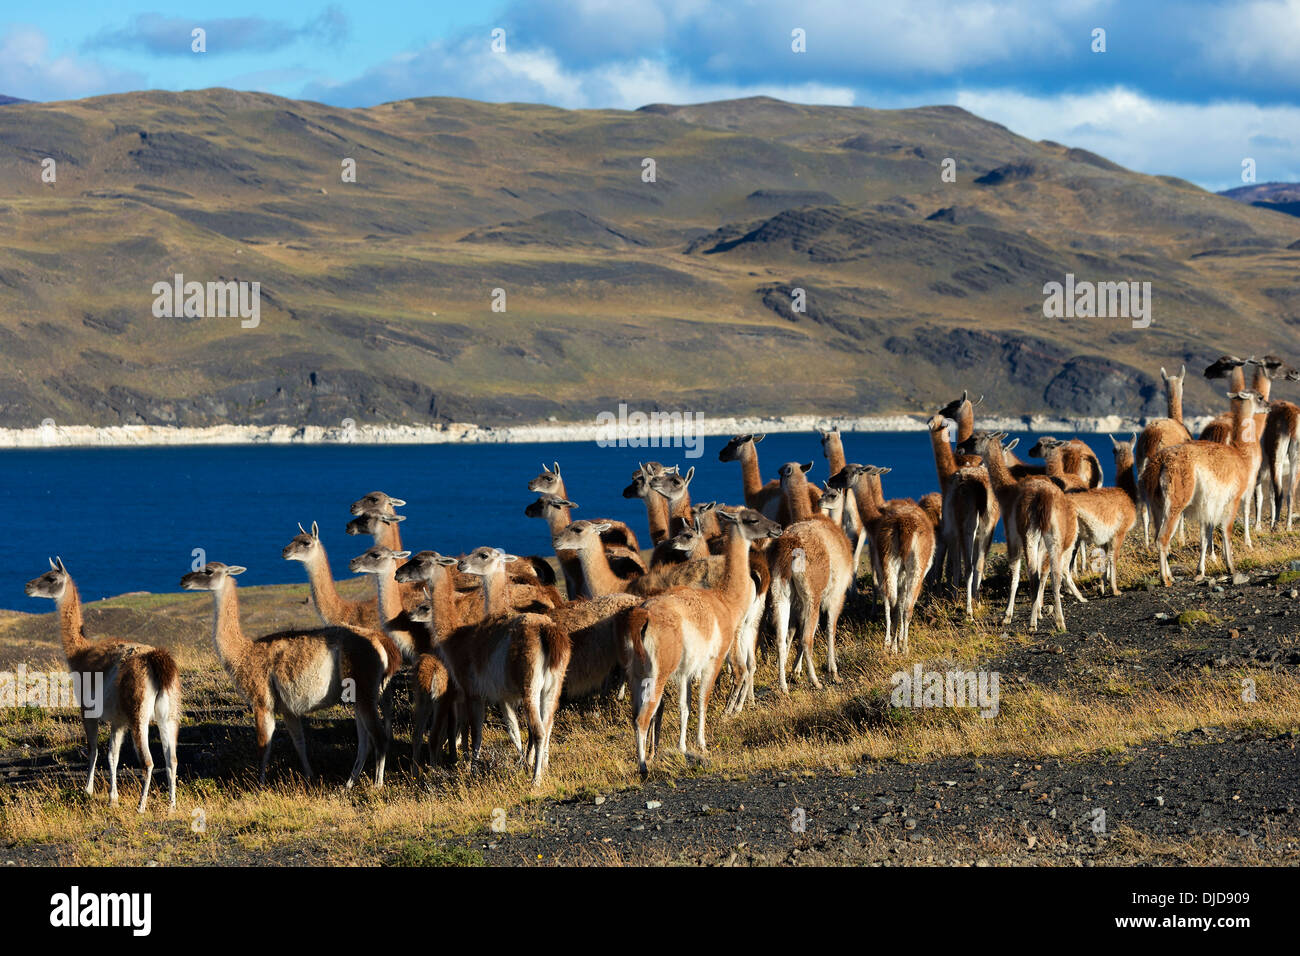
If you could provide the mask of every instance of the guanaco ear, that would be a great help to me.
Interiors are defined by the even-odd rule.
[[[307,533],[305,529],[302,525],[301,522],[298,522],[297,525],[299,527],[300,533],[305,534]]]
[[[715,500],[698,504],[694,506],[694,510],[698,513],[712,510],[716,507],[717,503]]]
[[[891,472],[893,468],[889,467],[882,467],[878,469],[877,473],[882,476]]]
[[[1019,443],[1020,438],[1015,438],[1002,447],[1007,451],[1012,451]]]
[[[551,474],[549,467],[544,462],[542,466],[543,473],[547,474]]]
[[[1164,367],[1160,367],[1160,371],[1163,381],[1168,382],[1170,378]]]
[[[612,524],[609,522],[597,522],[591,524],[591,528],[597,533],[602,533],[612,528]]]
[[[227,575],[236,576],[243,574],[247,569],[243,566],[227,566],[226,571]]]
[[[390,498],[390,503],[395,507],[401,507],[406,505],[407,503],[404,499]]]
[[[575,509],[579,507],[577,503],[570,500],[565,499],[561,499],[559,503],[561,506],[566,507],[571,509]]]
[[[757,434],[750,437],[754,444],[760,442],[765,438],[765,434]]]
[[[511,554],[500,552],[500,559],[505,563],[511,563],[519,560],[518,556]]]
[[[311,534],[314,539],[319,539],[319,529],[317,521],[313,521]]]
[[[382,522],[391,524],[398,523],[406,520],[406,516],[400,515],[376,515]]]
[[[56,556],[57,570],[65,574],[67,573],[65,565],[60,556]]]
[[[409,550],[398,551],[392,552],[392,557],[397,560],[403,560],[410,557],[411,553]]]
[[[1109,436],[1112,443],[1113,448],[1118,448],[1128,443],[1116,439],[1113,435]]]
[[[684,478],[684,484],[688,486],[692,479],[695,472],[695,467],[691,466],[688,471]]]
[[[557,461],[553,463],[553,474],[559,477],[561,472],[560,466]]]
[[[58,566],[55,563],[54,559],[51,557],[47,557],[51,570],[58,570]]]

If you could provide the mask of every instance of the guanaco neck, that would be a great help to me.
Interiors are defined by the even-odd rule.
[[[751,589],[753,585],[750,575],[749,561],[750,547],[739,524],[733,524],[728,529],[723,573],[718,588],[725,600],[734,611],[740,611],[740,605],[752,595]]]
[[[990,442],[983,456],[995,493],[1001,493],[1014,488],[1017,484],[1006,463],[1002,446],[996,442]]]
[[[1257,446],[1258,436],[1253,434],[1254,430],[1252,426],[1252,440],[1248,441],[1244,431],[1244,425],[1248,417],[1246,413],[1247,401],[1233,400],[1231,404],[1231,411],[1232,433],[1229,444],[1241,451],[1249,451],[1252,446]],[[1250,418],[1253,427],[1253,413]]]
[[[398,551],[402,550],[399,526],[397,522],[381,522],[381,529],[372,536],[375,546],[385,547],[393,551]]]
[[[650,535],[652,542],[657,544],[668,538],[670,533],[669,526],[668,502],[661,494],[647,487],[647,493],[643,497],[645,504]]]
[[[398,617],[404,612],[404,606],[401,597],[401,590],[395,579],[395,561],[387,561],[384,567],[376,576],[378,606],[381,623],[385,625]]]
[[[312,551],[310,559],[305,563],[314,605],[320,618],[328,624],[340,620],[343,602],[338,593],[328,563],[327,556],[323,546],[317,545]]]
[[[947,429],[943,428],[936,431],[932,429],[930,433],[938,478],[941,488],[946,488],[957,469],[955,458],[948,440]]]
[[[57,603],[61,635],[65,656],[70,662],[75,655],[90,645],[84,634],[84,624],[81,601],[78,590],[72,580],[68,578],[62,594]]]
[[[796,471],[796,473],[783,480],[781,485],[785,498],[791,524],[813,518],[813,513],[808,491],[807,481],[802,471]]]
[[[756,448],[752,442],[748,442],[740,454],[744,495],[748,506],[756,507],[755,502],[762,490],[763,486]]]
[[[444,639],[462,624],[457,610],[455,586],[450,568],[438,565],[428,583],[431,593],[433,616],[429,625],[433,641],[437,643]]]
[[[1260,394],[1263,400],[1268,401],[1271,390],[1271,380],[1265,367],[1261,365],[1257,365],[1254,372],[1252,380],[1252,390]]]
[[[825,434],[825,444],[824,449],[831,475],[838,474],[846,465],[845,455],[840,434],[835,432]]]
[[[1230,376],[1229,390],[1233,392],[1239,392],[1245,389],[1244,370],[1244,366],[1237,366],[1232,369]]]
[[[851,487],[860,517],[867,524],[873,523],[880,517],[881,511],[875,491],[880,487],[879,475],[858,474]]]
[[[970,438],[974,431],[973,416],[973,406],[969,400],[965,400],[959,408],[957,421],[958,427],[958,432],[957,439],[959,443],[965,441]]]
[[[1066,474],[1063,461],[1063,448],[1054,448],[1045,452],[1044,459],[1046,476],[1050,477],[1065,478]]]
[[[684,490],[681,496],[674,499],[665,499],[668,506],[668,519],[670,530],[674,521],[679,519],[689,526],[693,523],[693,513],[690,500],[689,492]]]
[[[505,613],[509,608],[506,573],[503,565],[498,565],[492,569],[490,573],[482,576],[482,582],[484,601],[484,614],[485,618]]]
[[[228,577],[218,591],[213,592],[215,607],[213,638],[215,651],[228,673],[237,678],[252,643],[244,635],[240,621],[240,609],[236,583]]]
[[[1183,384],[1181,378],[1170,378],[1167,382],[1167,405],[1168,417],[1179,424],[1183,424],[1183,411],[1182,400]]]
[[[604,551],[603,542],[596,536],[577,551],[578,557],[587,591],[592,598],[623,591],[625,586],[623,581],[612,571]]]
[[[1138,490],[1134,470],[1134,459],[1131,451],[1125,451],[1116,455],[1115,464],[1117,474],[1116,479],[1117,486],[1124,491],[1135,505],[1138,503]]]
[[[571,523],[571,508],[566,507],[546,507],[544,514],[553,540],[561,532]]]

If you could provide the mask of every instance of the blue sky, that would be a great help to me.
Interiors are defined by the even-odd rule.
[[[695,102],[762,93],[800,102],[889,107],[954,103],[1033,138],[1046,138],[1093,150],[1140,171],[1178,175],[1215,190],[1240,184],[1242,159],[1255,159],[1259,181],[1300,181],[1300,0],[1141,2],[1137,0],[951,0],[784,2],[773,0],[517,0],[476,5],[430,2],[157,3],[135,0],[118,5],[69,0],[53,6],[0,11],[0,93],[32,99],[55,100],[150,88],[182,90],[224,85],[355,107],[415,96],[448,95],[495,101],[532,101],[574,108],[633,108],[651,102]],[[190,52],[190,30],[207,30],[207,53]],[[806,53],[791,52],[791,30],[806,33]],[[490,48],[494,28],[505,29],[505,53]],[[1093,30],[1105,29],[1106,52],[1093,52]]]

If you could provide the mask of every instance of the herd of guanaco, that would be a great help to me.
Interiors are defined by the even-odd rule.
[[[890,468],[848,462],[838,428],[819,430],[830,477],[819,486],[808,479],[813,463],[786,462],[765,483],[757,459],[762,435],[735,435],[718,456],[741,465],[743,504],[691,503],[689,487],[696,471],[644,462],[622,493],[645,504],[651,549],[644,551],[631,527],[613,519],[578,520],[557,462],[527,483],[536,496],[524,514],[547,521],[556,559],[522,558],[488,546],[459,557],[401,547],[402,499],[376,491],[353,503],[347,533],[373,539],[349,568],[376,578],[373,599],[348,601],[338,594],[315,522],[284,546],[283,558],[303,563],[320,626],[249,636],[242,630],[235,578],[246,569],[213,561],[181,578],[181,588],[213,592],[213,648],[252,712],[264,782],[277,716],[285,723],[306,775],[311,778],[302,718],[339,702],[354,707],[359,746],[347,786],[356,784],[374,754],[374,787],[383,785],[398,674],[411,682],[413,764],[480,757],[486,709],[494,704],[535,786],[547,770],[554,719],[562,700],[609,692],[630,698],[638,768],[644,777],[656,752],[666,688],[675,684],[680,716],[679,750],[686,756],[692,685],[696,687],[696,748],[704,755],[708,701],[724,667],[731,672],[728,715],[753,702],[760,630],[767,621],[774,636],[779,690],[787,693],[790,667],[820,689],[813,638],[824,634],[826,678],[837,683],[836,627],[865,549],[884,616],[884,651],[906,654],[916,601],[924,586],[953,588],[974,616],[996,523],[1003,523],[1011,582],[1003,623],[1012,621],[1023,562],[1034,590],[1028,624],[1036,630],[1050,580],[1056,628],[1065,629],[1061,587],[1084,603],[1073,574],[1089,567],[1100,573],[1102,593],[1118,594],[1116,557],[1140,516],[1148,546],[1154,534],[1162,582],[1170,586],[1170,537],[1189,520],[1201,529],[1199,578],[1220,534],[1225,565],[1235,573],[1231,533],[1240,508],[1248,548],[1268,497],[1272,526],[1284,507],[1290,531],[1300,460],[1300,406],[1269,399],[1272,379],[1300,380],[1280,359],[1222,357],[1205,370],[1207,378],[1228,378],[1229,409],[1193,440],[1181,413],[1185,367],[1175,376],[1162,369],[1169,411],[1126,440],[1112,438],[1116,484],[1104,487],[1102,466],[1085,442],[1042,437],[1028,453],[1043,464],[1022,462],[1004,432],[977,429],[968,391],[927,421],[939,489],[918,499],[885,499],[881,479]],[[159,726],[173,809],[181,693],[180,671],[165,648],[86,636],[77,589],[60,557],[26,591],[56,601],[65,654],[74,673],[103,675],[103,712],[84,720],[91,765],[85,791],[93,794],[100,719],[110,723],[110,798],[116,802],[119,749],[128,730],[145,771],[139,811],[146,807],[153,762],[147,740],[149,723]]]

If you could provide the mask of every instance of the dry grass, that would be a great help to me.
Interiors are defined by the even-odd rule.
[[[183,765],[178,811],[169,817],[162,802],[140,817],[133,811],[134,770],[127,771],[121,806],[109,808],[103,790],[88,800],[74,781],[82,772],[81,730],[72,713],[11,711],[0,714],[0,752],[49,749],[62,770],[0,795],[0,838],[19,847],[42,847],[64,863],[368,863],[474,864],[475,852],[455,846],[486,831],[498,807],[513,832],[537,825],[537,803],[638,787],[627,703],[612,700],[564,708],[557,721],[550,775],[534,794],[502,731],[490,724],[483,770],[440,770],[420,784],[403,771],[391,772],[385,790],[342,790],[336,783],[307,785],[293,772],[288,742],[280,738],[269,788],[256,787],[250,719],[207,646],[186,648],[187,725],[211,729],[203,748],[215,751],[216,772],[202,777]],[[664,720],[666,747],[651,772],[659,781],[704,772],[740,777],[766,770],[844,771],[863,760],[923,761],[950,755],[1072,756],[1127,747],[1204,726],[1282,732],[1300,727],[1300,679],[1282,672],[1205,673],[1158,688],[1116,677],[1101,696],[1069,687],[1048,687],[1003,674],[997,719],[985,719],[968,709],[900,709],[889,706],[890,675],[920,662],[926,669],[973,668],[1016,643],[1041,640],[1003,629],[988,601],[978,622],[965,622],[957,608],[932,601],[913,632],[910,658],[885,658],[879,624],[852,623],[841,630],[841,684],[815,692],[804,683],[787,697],[761,692],[757,706],[734,718],[722,718],[716,693],[709,721],[710,757],[687,761],[674,750],[678,712],[670,701]],[[343,710],[313,720],[309,733],[313,748],[336,744],[347,754],[354,741]],[[1274,567],[1300,552],[1300,535],[1266,540],[1251,558]],[[1121,568],[1125,587],[1140,586],[1149,565],[1130,553]],[[1242,702],[1239,677],[1247,673],[1256,681],[1258,702]],[[765,659],[758,680],[760,689],[775,684],[774,662]],[[429,837],[453,841],[447,853],[430,849]],[[408,742],[400,728],[394,753],[405,758]]]

